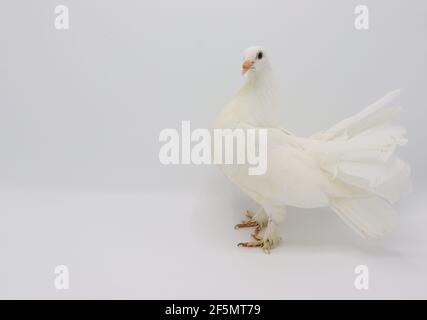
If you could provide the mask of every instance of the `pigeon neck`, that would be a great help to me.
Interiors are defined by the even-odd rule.
[[[250,121],[255,125],[270,126],[276,126],[279,122],[279,114],[277,106],[275,87],[275,83],[272,71],[270,65],[265,65],[262,70],[256,70],[249,73],[241,92],[245,101],[247,98],[247,103],[243,104],[244,108],[247,109],[246,115],[250,117]]]
[[[256,88],[263,86],[269,87],[267,86],[273,85],[273,76],[271,68],[269,65],[265,65],[263,69],[261,70],[249,70],[248,75],[244,86],[255,88]]]

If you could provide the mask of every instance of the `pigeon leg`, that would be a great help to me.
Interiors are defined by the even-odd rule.
[[[240,247],[245,247],[250,248],[255,247],[259,247],[263,249],[265,253],[270,253],[270,250],[277,246],[280,241],[280,238],[268,238],[270,237],[264,235],[264,237],[260,240],[255,241],[251,242],[244,242],[238,243],[239,248]]]
[[[248,219],[252,219],[256,214],[257,213],[250,210],[246,210],[245,215]]]
[[[258,233],[261,231],[261,227],[258,225],[252,237],[257,241],[249,242],[242,242],[237,245],[240,247],[259,247],[263,249],[266,253],[270,253],[270,250],[277,246],[281,239],[277,233],[277,222],[270,217],[268,219],[268,224],[266,229],[261,239],[258,237]]]
[[[248,210],[247,210],[245,214],[248,219],[243,221],[235,226],[235,229],[254,227],[255,229],[253,233],[251,235],[254,240],[259,241],[262,239],[258,236],[261,230],[266,226],[268,221],[268,217],[263,208],[261,207],[255,212]],[[250,246],[254,246],[256,245],[252,245]]]

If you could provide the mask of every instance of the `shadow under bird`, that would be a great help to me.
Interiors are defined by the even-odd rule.
[[[410,186],[410,166],[395,155],[395,147],[406,144],[405,129],[401,126],[392,125],[391,121],[399,114],[400,109],[388,105],[399,94],[399,90],[391,92],[359,113],[340,122],[328,129],[317,133],[307,138],[299,137],[282,128],[280,124],[272,69],[266,52],[262,47],[254,46],[245,50],[242,71],[247,76],[244,84],[219,115],[214,124],[214,129],[267,129],[268,138],[267,149],[267,169],[264,175],[248,175],[247,166],[239,164],[219,164],[220,170],[245,193],[261,206],[256,212],[246,211],[247,218],[235,228],[252,227],[256,229],[252,235],[255,241],[238,243],[244,247],[260,247],[268,252],[281,241],[276,227],[284,220],[287,206],[306,208],[330,207],[348,225],[361,236],[367,238],[380,238],[391,230],[395,224],[396,213],[392,206]]]

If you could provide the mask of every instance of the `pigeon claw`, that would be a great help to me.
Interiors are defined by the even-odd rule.
[[[249,242],[242,242],[238,243],[238,246],[241,247],[262,247],[263,245],[263,244],[262,240],[257,240],[259,241]]]
[[[259,241],[262,239],[258,237],[258,235],[261,230],[262,229],[260,225],[257,225],[255,229],[254,233],[251,234],[251,235],[254,240]]]
[[[235,225],[235,229],[245,228],[252,227],[257,227],[258,225],[258,223],[257,222],[252,220],[247,220],[249,221],[243,221],[242,223],[238,224]]]
[[[259,229],[255,234],[257,235],[261,229],[259,222],[253,219],[256,214],[252,211],[251,210],[247,210],[245,214],[248,219],[243,221],[241,222],[243,223],[237,224],[235,225],[235,229],[237,229],[253,227],[259,228]]]
[[[261,240],[250,242],[244,242],[238,243],[239,248],[240,247],[244,247],[249,248],[259,247],[263,249],[265,253],[269,254],[271,249],[275,246],[274,245],[270,240],[266,239],[261,239]]]

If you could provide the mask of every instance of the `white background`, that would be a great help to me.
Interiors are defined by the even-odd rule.
[[[415,298],[427,298],[426,171],[427,152],[424,146],[427,136],[424,122],[427,93],[427,3],[423,1],[300,1],[115,1],[111,0],[35,1],[4,0],[0,7],[0,298]],[[165,128],[179,128],[182,120],[190,120],[193,128],[209,126],[243,81],[240,75],[243,49],[251,45],[263,45],[270,56],[280,89],[284,127],[300,135],[309,135],[359,111],[393,89],[403,88],[404,92],[397,102],[406,110],[399,121],[408,128],[409,143],[399,153],[413,168],[414,192],[399,205],[401,226],[390,238],[376,242],[366,242],[355,235],[329,210],[309,210],[292,209],[282,231],[284,243],[270,254],[235,247],[237,242],[249,239],[249,231],[235,231],[232,226],[243,218],[244,209],[256,207],[212,166],[162,166],[158,160],[159,132]],[[355,265],[367,264],[370,271],[370,290],[358,292],[353,286]],[[55,291],[53,269],[59,263],[70,267],[70,290]],[[54,7],[59,4],[68,5],[70,12],[70,30],[60,31],[54,28]],[[354,28],[354,8],[359,4],[369,5],[370,30],[359,31]]]

